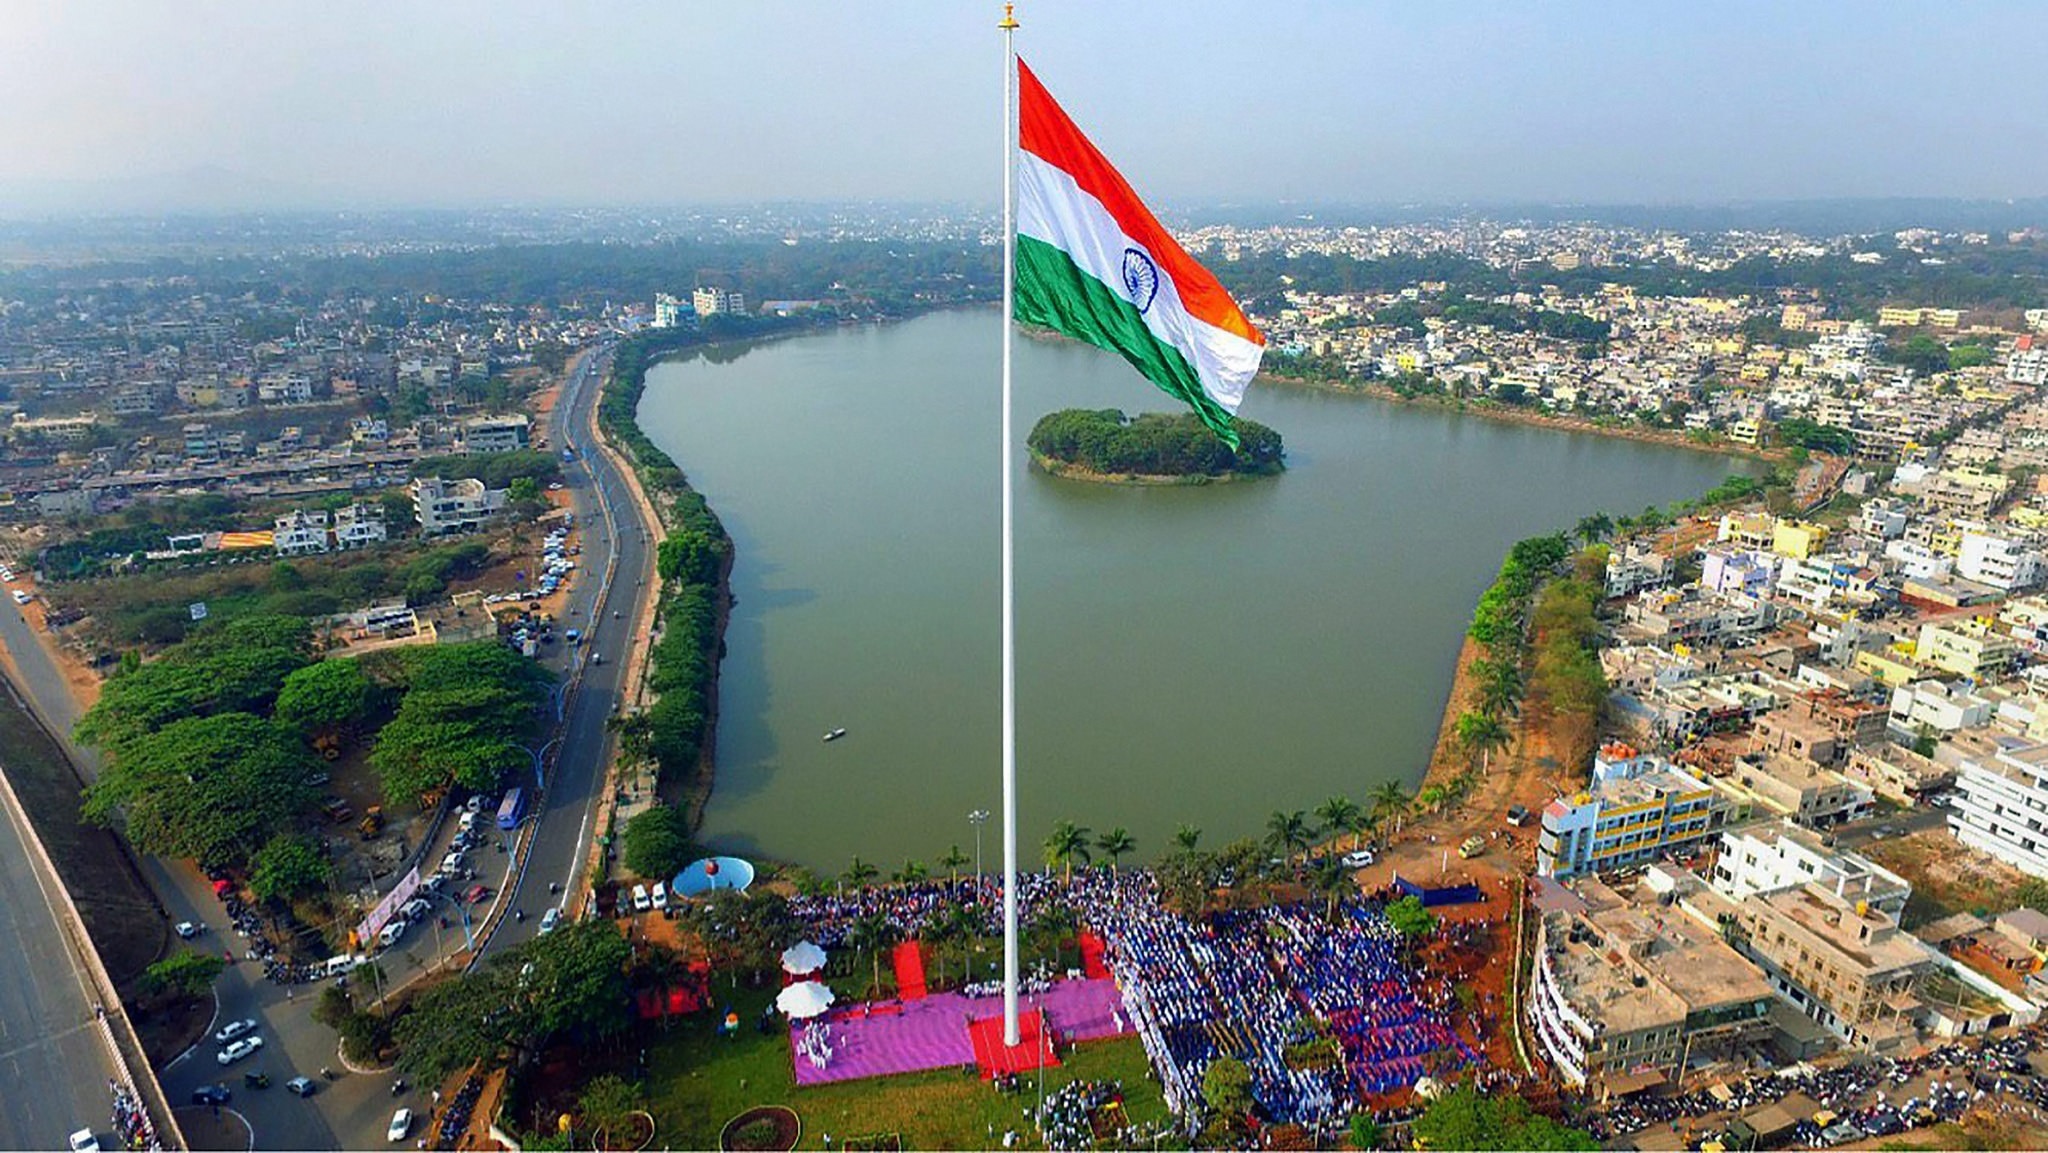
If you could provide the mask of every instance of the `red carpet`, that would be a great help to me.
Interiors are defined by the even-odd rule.
[[[971,1021],[969,1031],[974,1053],[983,1081],[999,1075],[1027,1072],[1041,1067],[1058,1067],[1060,1062],[1044,1035],[1044,1015],[1042,1009],[1019,1013],[1019,1044],[1006,1048],[1003,1043],[1003,1018],[1000,1014]]]
[[[1112,974],[1102,960],[1107,944],[1095,933],[1084,930],[1079,934],[1079,944],[1085,976],[1090,979],[1110,978]]]
[[[894,951],[894,962],[899,999],[905,1001],[920,1000],[928,995],[920,944],[915,939],[899,942]]]

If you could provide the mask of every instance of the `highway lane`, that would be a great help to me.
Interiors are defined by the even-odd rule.
[[[573,446],[578,460],[567,470],[586,542],[584,559],[603,556],[608,564],[594,572],[587,569],[572,592],[569,625],[590,630],[578,656],[548,794],[529,853],[524,878],[511,895],[515,906],[529,914],[524,922],[506,921],[486,952],[509,948],[537,934],[540,912],[563,898],[548,889],[550,882],[568,891],[587,861],[592,838],[602,831],[589,827],[614,742],[604,725],[628,689],[624,660],[632,627],[650,593],[654,528],[645,524],[620,472],[591,440],[590,421],[609,362],[608,346],[587,357],[566,388],[550,422],[552,447]],[[603,663],[588,663],[592,653],[604,656]]]
[[[60,897],[44,887],[56,883],[34,865],[25,829],[11,812],[0,823],[0,941],[7,941],[13,954],[0,970],[0,1098],[8,1102],[0,1111],[0,1149],[62,1148],[69,1134],[81,1128],[93,1128],[103,1144],[113,1148],[108,1083],[117,1069],[94,1019],[96,999],[59,925]]]

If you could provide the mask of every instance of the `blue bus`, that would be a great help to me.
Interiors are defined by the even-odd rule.
[[[507,792],[499,807],[496,818],[497,826],[503,830],[514,830],[524,815],[525,803],[524,791],[522,787],[515,787]]]

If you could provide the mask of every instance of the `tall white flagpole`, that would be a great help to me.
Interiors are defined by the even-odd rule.
[[[1018,993],[1019,955],[1017,861],[1014,562],[1012,454],[1012,364],[1015,240],[1014,209],[1014,156],[1017,143],[1017,65],[1013,37],[1018,24],[1008,3],[999,27],[1003,33],[1005,68],[1002,249],[1003,253],[1001,385],[1002,398],[1000,471],[1001,483],[1001,594],[1002,730],[1004,977],[1004,1042],[1007,1047],[1020,1044]]]

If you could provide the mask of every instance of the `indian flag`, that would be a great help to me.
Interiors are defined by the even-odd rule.
[[[1260,362],[1265,340],[1211,273],[1189,257],[1020,60],[1019,147],[1016,170],[1015,320],[1041,325],[1117,353],[1158,386],[1193,407],[1202,420],[1235,449],[1239,442],[1231,421]]]

